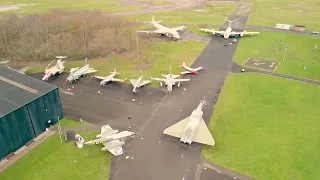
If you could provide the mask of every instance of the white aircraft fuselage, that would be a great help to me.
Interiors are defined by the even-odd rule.
[[[143,75],[141,75],[137,80],[133,86],[133,92],[136,93],[138,88],[139,86],[140,88],[140,85],[143,79]]]
[[[114,76],[117,74],[113,72],[113,73],[108,76],[100,82],[100,85],[103,86],[110,81],[113,81],[114,77]]]
[[[64,70],[64,65],[62,65],[66,62],[65,61],[61,61],[60,58],[58,61],[57,59],[56,65],[50,68],[45,70],[44,75],[42,79],[42,80],[46,81],[49,80],[50,77],[52,77],[58,73],[61,74]],[[51,62],[49,65],[50,67]]]
[[[225,30],[224,34],[224,38],[227,39],[229,38],[231,31],[232,33],[232,29],[233,28],[229,27]]]
[[[190,116],[189,119],[188,123],[185,128],[182,135],[180,140],[181,142],[191,144],[193,140],[195,135],[197,132],[200,122],[202,119],[203,113],[202,108],[204,104],[204,102],[202,102],[198,105],[197,109],[193,110],[193,111]]]
[[[168,35],[169,35],[174,38],[179,39],[180,39],[180,37],[177,31],[171,29],[162,25],[157,23],[158,22],[152,22],[153,26],[158,29],[155,31],[162,31],[167,32],[167,36]],[[162,34],[166,34],[166,33],[162,33]]]

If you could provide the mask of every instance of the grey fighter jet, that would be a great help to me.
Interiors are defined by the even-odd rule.
[[[126,78],[122,80],[123,79],[117,79],[113,77],[117,75],[118,74],[122,74],[118,72],[117,72],[115,68],[113,72],[110,72],[111,74],[105,77],[95,75],[91,77],[92,79],[95,78],[102,80],[100,83],[101,86],[105,86],[108,82],[112,81],[113,82],[119,82],[123,83],[127,78]]]
[[[123,154],[123,150],[122,147],[125,143],[124,139],[132,136],[136,133],[134,132],[124,131],[120,132],[117,130],[112,129],[109,125],[105,125],[101,127],[101,133],[95,137],[99,139],[97,139],[85,142],[85,139],[80,136],[79,134],[75,135],[76,143],[76,144],[78,148],[82,148],[84,146],[97,144],[102,144],[105,146],[100,150],[103,151],[108,151],[114,155],[114,156],[118,156]]]
[[[87,62],[87,57],[85,60],[85,65],[83,67],[79,68],[80,67],[75,68],[71,68],[70,73],[70,75],[66,78],[66,82],[68,82],[72,83],[74,81],[78,80],[81,76],[92,73],[98,71],[93,68],[90,68],[88,63]]]
[[[164,74],[160,75],[166,78],[165,79],[163,78],[152,78],[150,79],[160,81],[160,86],[162,86],[162,82],[164,82],[167,87],[167,91],[170,93],[172,91],[172,87],[176,84],[174,83],[178,83],[177,87],[178,86],[179,87],[181,82],[189,81],[191,79],[174,79],[176,78],[180,76],[181,75],[175,75],[171,73],[172,69],[172,67],[170,64],[170,73],[166,75],[162,75]]]
[[[191,144],[192,142],[196,142],[207,145],[214,146],[215,142],[209,130],[202,117],[203,115],[203,110],[202,112],[203,105],[207,104],[204,97],[204,99],[200,101],[200,103],[196,109],[194,110],[190,116],[169,127],[163,131],[163,133],[172,136],[180,138],[180,142]]]
[[[137,79],[130,79],[131,84],[132,82],[133,88],[133,93],[136,93],[138,88],[139,88],[151,82],[150,80],[143,80],[143,75],[141,70],[141,74],[139,78]]]

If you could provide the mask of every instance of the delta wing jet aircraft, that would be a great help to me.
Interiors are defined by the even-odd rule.
[[[81,76],[92,73],[98,71],[93,68],[90,68],[86,57],[85,61],[85,65],[83,67],[79,68],[80,67],[72,68],[71,68],[69,76],[66,78],[66,82],[68,82],[72,83],[73,81],[77,81]]]
[[[202,117],[203,113],[202,109],[205,104],[207,104],[204,97],[204,99],[200,101],[200,103],[196,109],[192,112],[191,116],[188,117],[169,127],[163,131],[164,134],[180,138],[180,142],[191,144],[192,142],[196,142],[207,145],[214,146],[215,142],[207,126]]]
[[[105,125],[101,127],[101,133],[95,137],[99,139],[97,139],[85,142],[85,139],[80,136],[79,134],[75,135],[76,143],[76,144],[78,148],[82,148],[84,146],[98,144],[102,144],[105,146],[100,150],[103,151],[108,151],[114,155],[114,156],[118,156],[123,154],[123,150],[122,147],[125,143],[124,139],[132,136],[136,133],[134,132],[124,131],[120,132],[117,130],[112,129],[109,125]]]
[[[174,79],[176,78],[180,76],[181,75],[175,75],[171,73],[172,69],[172,67],[170,64],[170,73],[166,75],[162,75],[164,74],[160,75],[166,78],[165,79],[163,78],[152,78],[150,79],[160,81],[160,86],[162,86],[162,82],[164,82],[167,87],[167,91],[170,93],[172,91],[172,87],[176,84],[174,83],[178,83],[178,87],[179,87],[181,82],[189,81],[191,79]]]
[[[105,86],[107,83],[111,81],[112,82],[119,82],[123,83],[127,78],[123,79],[124,80],[114,78],[114,76],[118,75],[116,74],[122,74],[118,72],[117,72],[115,68],[113,72],[110,72],[111,74],[105,77],[99,76],[96,75],[92,77],[92,79],[95,78],[102,80],[100,83],[101,86]]]
[[[56,75],[57,73],[61,74],[64,70],[64,63],[66,62],[61,60],[67,58],[66,56],[57,56],[55,57],[59,60],[53,60],[45,69],[45,70],[42,80],[44,81],[48,81],[50,77],[52,77]],[[56,61],[56,64],[53,66],[50,65],[55,61]]]
[[[183,29],[187,27],[183,26],[182,26],[174,28],[169,28],[163,25],[159,24],[159,23],[163,21],[155,21],[154,16],[152,16],[152,20],[151,24],[156,28],[158,28],[154,31],[138,31],[136,32],[153,33],[157,33],[163,35],[165,35],[172,38],[179,39],[180,39],[180,36],[178,32],[179,31],[183,30]]]
[[[188,71],[180,72],[180,74],[198,74],[198,71],[204,69],[204,68],[200,66],[201,67],[194,68],[188,67],[185,63],[184,61],[183,64],[178,67],[182,67],[186,70]]]
[[[224,37],[226,39],[228,39],[230,37],[243,37],[245,35],[256,35],[260,33],[258,32],[248,32],[244,31],[242,32],[238,32],[232,31],[231,24],[233,22],[238,20],[235,20],[231,21],[227,19],[225,20],[229,22],[229,25],[225,31],[216,31],[213,29],[209,30],[211,29],[201,29],[201,31],[213,33],[211,34],[216,35]]]
[[[137,79],[130,79],[131,84],[132,82],[133,88],[133,93],[136,93],[138,88],[139,88],[151,82],[150,80],[143,80],[143,75],[141,70],[141,74],[139,78]]]

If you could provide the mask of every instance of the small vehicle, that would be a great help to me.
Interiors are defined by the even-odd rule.
[[[319,32],[315,31],[314,31],[310,34],[319,34]]]

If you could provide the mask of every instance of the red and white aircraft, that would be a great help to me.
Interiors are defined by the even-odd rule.
[[[198,74],[198,71],[204,69],[204,68],[200,66],[201,67],[194,68],[188,67],[185,63],[184,61],[183,64],[178,67],[182,67],[186,70],[188,71],[180,72],[180,74]]]

